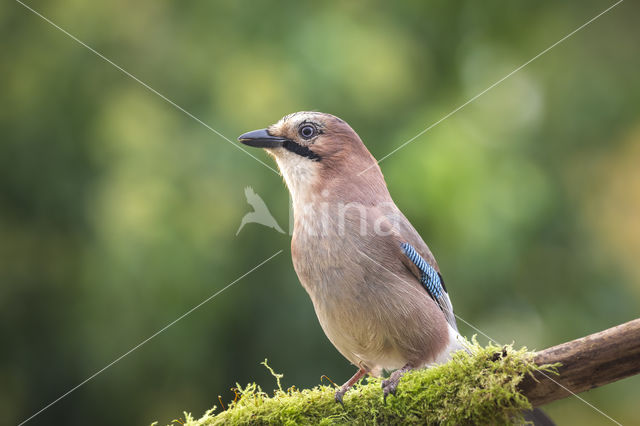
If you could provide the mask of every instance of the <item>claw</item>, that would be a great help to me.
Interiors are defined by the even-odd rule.
[[[393,372],[388,379],[382,381],[383,397],[385,403],[386,403],[386,399],[389,394],[394,395],[396,394],[398,385],[403,375],[413,368],[408,364],[400,369]]]
[[[336,391],[335,396],[335,401],[339,403],[344,407],[343,398],[344,394],[361,378],[368,372],[361,367],[352,378]]]
[[[398,379],[392,378],[390,378],[382,382],[383,395],[384,402],[386,403],[387,396],[391,394],[391,395],[395,395],[397,391],[397,389],[399,382],[400,377],[396,378]]]

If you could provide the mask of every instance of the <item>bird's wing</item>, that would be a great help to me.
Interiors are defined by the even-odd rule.
[[[402,262],[420,282],[431,297],[438,305],[444,314],[448,323],[457,331],[457,325],[452,305],[440,271],[436,261],[434,257],[426,244],[415,229],[402,213],[394,207],[391,211],[385,212],[393,223],[393,226],[398,234],[393,238],[398,246]]]
[[[400,247],[404,255],[402,260],[405,265],[418,279],[430,296],[437,304],[444,314],[448,323],[457,331],[457,326],[452,305],[441,274],[422,257],[410,243],[402,242]]]

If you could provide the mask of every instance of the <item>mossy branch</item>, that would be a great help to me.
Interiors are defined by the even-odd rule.
[[[474,340],[470,344],[473,354],[462,352],[455,353],[451,362],[431,368],[407,373],[400,382],[396,396],[390,397],[384,403],[379,379],[371,378],[361,382],[345,395],[343,406],[334,401],[335,387],[320,385],[311,389],[299,390],[294,387],[284,390],[280,387],[270,396],[254,383],[238,388],[237,399],[222,411],[215,407],[198,420],[186,413],[184,423],[191,426],[227,424],[370,424],[382,423],[423,424],[484,424],[521,423],[523,410],[571,395],[567,390],[576,393],[640,372],[640,319],[601,332],[536,353],[523,349],[515,350],[510,346],[503,347],[493,346],[482,347]],[[281,376],[267,366],[279,383]]]
[[[538,406],[613,382],[640,373],[640,318],[600,332],[537,352],[534,361],[539,365],[550,363],[560,363],[557,378],[537,373],[523,381],[520,388],[534,406]]]
[[[390,423],[416,424],[433,423],[508,423],[520,418],[522,410],[531,408],[529,401],[518,390],[518,385],[526,375],[542,369],[548,374],[554,374],[552,366],[538,366],[533,361],[535,354],[522,349],[516,351],[511,347],[488,346],[483,348],[474,341],[470,344],[473,354],[468,354],[462,351],[454,354],[452,362],[430,368],[408,373],[402,378],[396,395],[383,402],[380,379],[370,378],[357,385],[344,396],[344,407],[334,401],[335,387],[321,385],[310,389],[299,390],[292,387],[286,390],[276,390],[271,397],[253,382],[244,387],[237,385],[239,398],[222,412],[215,407],[199,420],[194,420],[190,415],[185,414],[187,425],[248,424],[353,424]]]

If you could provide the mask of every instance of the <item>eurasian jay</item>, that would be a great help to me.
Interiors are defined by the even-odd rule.
[[[266,129],[249,132],[237,138],[244,144],[265,149],[276,161],[292,197],[294,216],[294,226],[291,246],[293,265],[301,283],[310,296],[319,321],[326,335],[342,355],[359,368],[355,375],[336,391],[335,400],[341,403],[344,393],[366,374],[378,376],[385,370],[395,370],[382,384],[384,396],[395,393],[400,379],[405,372],[447,360],[452,352],[465,348],[458,332],[451,302],[434,256],[415,229],[393,202],[378,164],[356,133],[346,122],[332,115],[318,112],[299,112],[286,116]]]

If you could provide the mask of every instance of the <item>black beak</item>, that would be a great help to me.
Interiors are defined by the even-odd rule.
[[[268,148],[281,147],[288,139],[280,137],[273,136],[268,133],[267,129],[261,129],[246,133],[238,137],[238,140],[242,143],[249,146],[261,148]]]

